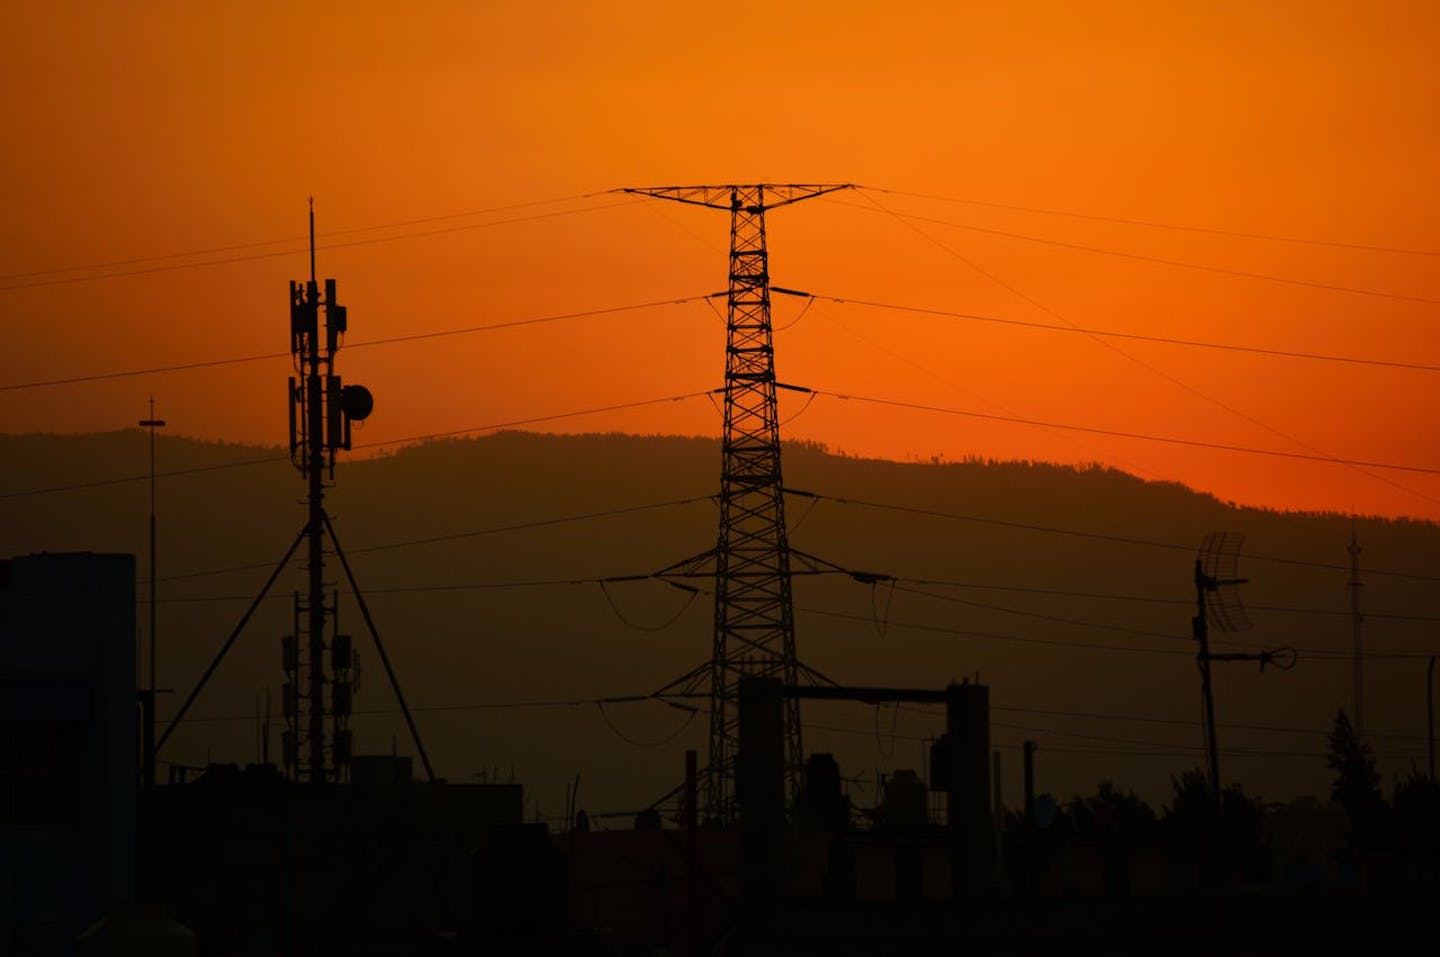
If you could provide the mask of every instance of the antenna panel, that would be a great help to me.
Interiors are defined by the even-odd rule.
[[[331,645],[332,661],[332,667],[336,670],[350,670],[353,661],[352,638],[347,634],[336,634]]]
[[[342,381],[340,376],[332,375],[327,377],[326,417],[326,443],[328,448],[332,450],[343,447],[343,418]]]

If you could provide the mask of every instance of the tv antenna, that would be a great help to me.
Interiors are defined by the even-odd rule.
[[[352,707],[355,658],[350,637],[338,631],[338,592],[325,588],[326,540],[340,564],[394,692],[429,780],[434,780],[433,769],[369,609],[323,503],[327,477],[333,482],[337,452],[351,449],[352,424],[366,419],[373,410],[373,395],[361,385],[345,385],[335,371],[335,359],[348,326],[347,308],[338,302],[335,279],[324,280],[322,297],[315,266],[313,196],[309,208],[310,279],[290,282],[290,347],[297,374],[289,379],[290,458],[308,484],[306,522],[156,744],[156,754],[174,732],[299,547],[307,543],[307,591],[294,597],[295,632],[282,640],[284,738],[283,759],[288,775],[316,786],[345,780],[353,747],[348,722]],[[334,631],[327,642],[327,623]]]
[[[1208,764],[1207,775],[1214,800],[1220,802],[1220,780],[1211,666],[1213,661],[1257,661],[1262,672],[1268,664],[1286,671],[1294,667],[1297,659],[1295,649],[1287,647],[1251,653],[1211,653],[1209,646],[1209,627],[1213,625],[1224,633],[1249,630],[1252,626],[1240,599],[1238,586],[1250,580],[1237,576],[1239,552],[1244,540],[1243,534],[1227,532],[1215,532],[1206,536],[1200,545],[1194,565],[1194,580],[1197,598],[1197,611],[1192,620],[1193,633],[1198,644],[1197,661],[1201,676],[1204,733]]]

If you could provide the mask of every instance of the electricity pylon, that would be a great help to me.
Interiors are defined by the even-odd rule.
[[[682,575],[693,575],[713,560],[715,596],[712,658],[668,686],[694,692],[708,682],[710,717],[706,794],[707,816],[727,820],[734,795],[733,767],[737,741],[738,682],[742,676],[773,677],[793,686],[805,668],[797,661],[791,593],[791,556],[786,533],[776,389],[792,388],[776,380],[773,348],[765,211],[851,187],[847,184],[751,184],[628,188],[626,192],[731,212],[719,531],[716,548],[671,568]],[[804,760],[798,699],[786,698],[785,751],[789,792],[796,796]]]

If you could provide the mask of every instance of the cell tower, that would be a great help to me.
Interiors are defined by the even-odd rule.
[[[353,739],[348,724],[352,706],[355,655],[351,637],[338,631],[338,591],[325,580],[327,541],[343,572],[399,704],[428,778],[434,780],[433,770],[368,607],[323,504],[327,477],[333,481],[337,452],[351,448],[352,424],[370,416],[374,399],[364,386],[345,385],[335,371],[335,359],[347,328],[347,309],[338,303],[335,279],[325,279],[323,299],[315,268],[315,220],[312,200],[309,215],[310,279],[290,282],[290,345],[297,375],[289,379],[290,458],[308,484],[307,521],[162,735],[155,749],[157,753],[171,736],[303,542],[306,546],[307,590],[294,596],[294,632],[282,638],[282,708],[286,724],[283,740],[283,760],[288,776],[317,786],[346,780]]]
[[[338,600],[333,589],[328,596],[325,579],[326,514],[324,508],[325,476],[333,480],[336,452],[351,448],[351,422],[364,420],[373,409],[373,398],[363,386],[344,386],[334,371],[334,360],[347,326],[347,309],[338,303],[335,279],[325,279],[323,301],[315,272],[313,200],[309,213],[311,275],[307,282],[290,281],[291,352],[298,374],[289,379],[290,461],[308,482],[308,519],[306,527],[308,587],[303,597],[297,592],[294,598],[295,632],[282,640],[282,666],[285,676],[281,700],[286,726],[283,736],[283,762],[290,776],[316,784],[344,780],[352,748],[348,720],[351,712],[354,655],[350,636],[338,632]],[[327,619],[335,625],[335,633],[327,644]],[[328,675],[325,661],[327,649],[330,653]],[[319,317],[323,308],[325,321],[322,329]]]
[[[765,213],[769,210],[851,187],[848,185],[734,184],[726,185],[629,188],[625,192],[728,211],[731,217],[719,531],[716,548],[681,565],[694,570],[713,559],[715,596],[712,658],[670,686],[690,691],[709,685],[710,717],[706,802],[709,817],[726,820],[734,795],[733,769],[738,730],[738,686],[741,676],[773,677],[793,686],[804,668],[797,660],[791,594],[791,556],[786,531],[776,394],[784,385],[775,378]],[[786,766],[790,794],[797,794],[804,760],[798,699],[789,696],[785,705]]]

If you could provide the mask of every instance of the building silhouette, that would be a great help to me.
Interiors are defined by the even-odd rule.
[[[72,954],[76,935],[113,907],[135,897],[137,724],[135,667],[135,560],[130,554],[69,553],[28,555],[0,562],[0,863],[0,952],[17,955]]]

